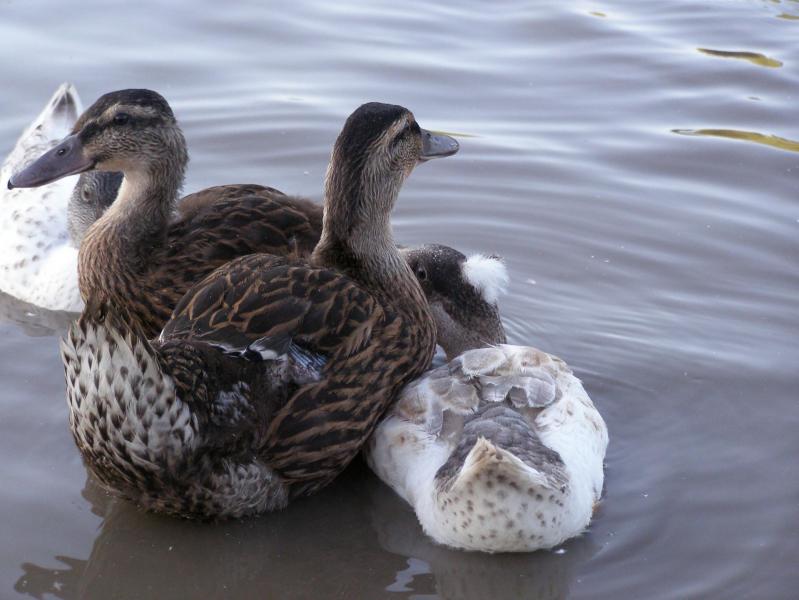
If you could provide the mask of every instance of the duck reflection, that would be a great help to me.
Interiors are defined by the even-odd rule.
[[[30,337],[40,337],[61,334],[74,319],[76,314],[64,312],[52,311],[27,303],[0,291],[0,323],[6,322],[15,324]]]
[[[36,598],[120,599],[150,597],[169,598],[272,598],[498,598],[565,598],[576,568],[592,556],[596,548],[587,536],[565,545],[566,553],[539,552],[527,555],[489,555],[454,551],[434,545],[422,532],[411,509],[357,460],[336,483],[319,495],[296,503],[284,511],[249,520],[217,523],[198,523],[145,513],[107,493],[89,476],[82,494],[95,514],[104,519],[87,560],[58,555],[54,558],[65,566],[61,570],[23,562],[23,573],[14,586],[17,592]]]
[[[541,551],[531,553],[490,555],[482,553],[457,551],[433,543],[431,539],[424,535],[412,509],[386,485],[370,485],[371,519],[381,548],[406,557],[406,568],[398,573],[389,591],[414,592],[413,598],[433,597],[453,600],[531,598],[543,600],[567,597],[571,582],[580,566],[589,560],[600,548],[587,536],[574,539],[553,552]]]

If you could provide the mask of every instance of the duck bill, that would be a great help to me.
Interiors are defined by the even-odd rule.
[[[422,138],[422,152],[420,157],[420,161],[426,161],[432,159],[450,156],[456,153],[459,149],[459,144],[455,139],[447,135],[439,133],[434,133],[423,129],[421,130]]]
[[[64,177],[84,172],[93,168],[94,162],[85,156],[82,144],[78,136],[73,134],[67,137],[56,146],[44,154],[27,167],[10,178],[8,182],[8,189],[38,187],[52,182]]]

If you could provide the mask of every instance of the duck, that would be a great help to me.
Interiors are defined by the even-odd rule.
[[[505,293],[509,280],[507,269],[501,258],[495,255],[472,254],[468,258],[458,250],[442,244],[427,244],[416,247],[402,247],[400,251],[417,278],[427,298],[436,328],[436,338],[450,360],[466,350],[494,343],[506,343],[506,336],[497,305],[498,297]]]
[[[352,461],[402,387],[428,370],[435,347],[435,329],[424,292],[393,241],[389,218],[402,184],[419,162],[454,154],[459,148],[454,138],[422,130],[410,110],[393,104],[366,103],[351,114],[335,142],[326,176],[322,235],[308,260],[263,254],[240,257],[215,270],[186,292],[158,337],[150,342],[124,303],[118,306],[91,288],[84,311],[62,341],[70,427],[77,446],[92,473],[109,489],[146,509],[187,518],[216,519],[242,517],[282,508],[291,500],[321,490]],[[127,202],[124,213],[133,227],[146,228],[148,214]]]
[[[421,282],[436,323],[437,340],[449,362],[434,368],[406,386],[377,427],[364,449],[365,458],[376,475],[412,506],[424,532],[437,543],[455,549],[493,553],[551,549],[586,530],[602,494],[604,479],[603,461],[608,443],[607,426],[577,377],[563,360],[533,347],[507,344],[498,311],[497,298],[509,281],[504,264],[495,256],[474,255],[468,258],[454,249],[433,245],[406,250],[409,263]]]
[[[104,94],[78,117],[65,139],[8,179],[8,188],[14,191],[48,185],[73,175],[90,172],[123,174],[113,203],[74,228],[80,239],[76,269],[71,265],[61,268],[67,279],[76,271],[81,298],[122,307],[149,339],[158,336],[175,306],[192,285],[233,258],[259,252],[307,258],[314,249],[321,233],[322,208],[308,199],[286,195],[274,188],[253,184],[234,184],[211,187],[178,200],[189,156],[183,133],[167,101],[154,90],[128,89]]]
[[[77,283],[77,260],[82,224],[93,222],[115,198],[114,174],[85,173],[79,177],[71,176],[38,189],[0,189],[0,223],[3,233],[0,245],[0,290],[25,302],[52,311],[79,312],[83,306]],[[23,132],[0,168],[0,181],[7,182],[12,175],[28,166],[34,159],[54,146],[70,131],[82,110],[81,100],[74,85],[66,82],[58,87],[39,114]]]

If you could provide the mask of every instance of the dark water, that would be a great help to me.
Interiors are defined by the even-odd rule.
[[[466,133],[459,156],[418,168],[402,194],[393,222],[401,243],[437,241],[466,250],[504,254],[514,281],[501,306],[512,342],[532,344],[564,357],[580,375],[611,429],[605,502],[589,533],[556,551],[520,556],[487,556],[447,551],[426,541],[408,508],[358,465],[328,491],[278,514],[238,523],[199,525],[142,513],[98,490],[87,476],[68,430],[56,335],[67,319],[3,299],[0,344],[0,597],[119,598],[699,598],[790,598],[799,595],[799,341],[799,246],[799,3],[791,1],[464,2],[438,8],[423,2],[247,4],[228,6],[218,2],[127,3],[0,1],[1,146],[7,149],[61,80],[73,80],[87,103],[106,90],[148,86],[167,95],[187,134],[192,156],[186,192],[217,183],[259,182],[319,199],[329,149],[346,115],[364,100],[383,100],[408,105],[425,127]]]

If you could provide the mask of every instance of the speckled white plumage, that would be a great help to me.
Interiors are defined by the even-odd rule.
[[[70,197],[78,176],[67,177],[40,188],[7,190],[7,182],[11,176],[48,150],[69,133],[82,108],[75,87],[65,82],[58,88],[41,113],[22,134],[0,171],[0,290],[24,301],[47,309],[78,312],[83,306],[77,283],[77,248],[72,245],[67,228],[67,209]]]
[[[378,476],[413,506],[424,531],[439,543],[462,549],[490,552],[512,552],[551,548],[582,532],[588,525],[604,484],[603,461],[608,441],[606,425],[578,380],[563,361],[530,347],[502,345],[467,352],[408,386],[399,400],[373,434],[366,451],[368,462]]]
[[[124,332],[117,321],[112,327],[89,321],[75,321],[61,342],[61,351],[65,372],[70,426],[75,441],[89,465],[101,481],[114,490],[122,490],[151,510],[175,513],[177,507],[216,507],[213,516],[222,518],[235,517],[284,507],[288,501],[288,489],[277,474],[256,456],[223,458],[212,457],[208,447],[214,446],[205,438],[191,403],[181,400],[173,378],[164,372],[150,343],[128,330]],[[223,425],[235,425],[236,419],[253,416],[246,409],[242,395],[249,387],[244,381],[218,394],[210,417]]]

